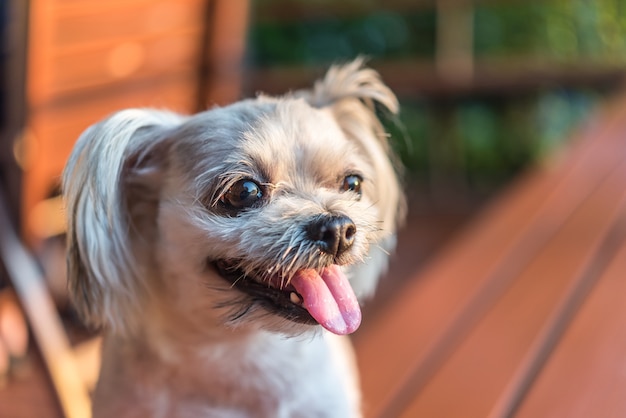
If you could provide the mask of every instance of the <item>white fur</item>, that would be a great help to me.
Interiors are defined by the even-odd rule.
[[[89,128],[79,140],[66,167],[63,180],[68,216],[68,260],[70,289],[75,305],[86,322],[103,330],[105,339],[102,369],[94,400],[94,417],[360,417],[357,373],[348,340],[314,326],[291,321],[223,279],[214,264],[219,260],[233,260],[244,274],[280,275],[287,283],[299,269],[321,269],[331,264],[342,266],[359,298],[371,294],[395,244],[395,227],[403,215],[404,203],[390,159],[386,136],[375,114],[375,101],[396,113],[397,100],[372,69],[363,69],[361,59],[333,69],[311,89],[276,98],[264,96],[187,117],[149,109],[124,110]],[[305,231],[312,219],[331,215],[350,218],[356,229],[352,246],[336,256],[321,253]],[[221,203],[231,187],[243,179],[254,179],[264,191],[261,204],[236,212]],[[343,178],[354,173],[364,177],[362,195],[342,189]]]

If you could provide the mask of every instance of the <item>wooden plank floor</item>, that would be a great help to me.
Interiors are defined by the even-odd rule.
[[[626,294],[626,243],[622,242],[621,247],[614,255],[610,263],[602,273],[598,283],[583,305],[530,390],[525,400],[520,406],[516,416],[522,418],[542,416],[580,418],[593,416],[612,417],[623,417],[626,410],[626,370],[625,366],[626,340],[626,304],[623,299]],[[622,223],[620,227],[622,231],[626,226]],[[567,398],[568,402],[559,401]]]
[[[527,416],[570,416],[550,414],[540,407],[546,404],[545,393],[534,389],[534,383],[548,385],[560,378],[554,369],[561,363],[553,352],[556,347],[581,361],[584,353],[603,349],[595,346],[574,351],[562,335],[577,324],[578,308],[587,302],[586,297],[608,265],[614,262],[619,247],[624,240],[626,216],[626,101],[623,97],[580,133],[572,147],[531,172],[501,196],[459,237],[422,272],[418,274],[388,308],[376,317],[365,333],[355,336],[362,376],[367,417],[507,417],[528,411]],[[553,387],[551,400],[553,409],[570,400]],[[608,348],[603,348],[613,354],[612,361],[626,363],[626,351],[621,356]],[[626,417],[623,403],[606,405]],[[611,313],[608,307],[594,314],[596,321]],[[607,376],[609,386],[620,381]],[[626,392],[626,385],[622,386],[613,390]],[[597,399],[609,400],[597,391]],[[612,336],[597,337],[602,341]],[[572,357],[562,357],[564,363]]]
[[[8,378],[7,382],[0,388],[0,418],[62,418],[61,409],[52,387],[51,383],[45,371],[44,365],[40,354],[32,347],[24,361],[19,371]]]
[[[383,309],[410,277],[410,273],[426,262],[441,248],[452,239],[458,231],[476,210],[477,203],[456,206],[454,210],[447,212],[438,207],[422,202],[411,211],[407,224],[401,234],[401,243],[390,269],[389,276],[375,299],[366,306],[365,313],[366,317],[374,316]],[[24,373],[9,379],[6,384],[0,388],[0,418],[61,418],[60,406],[56,398],[39,353],[32,346],[25,363]],[[367,326],[366,319],[363,327]]]
[[[626,416],[626,304],[622,302],[626,287],[623,279],[626,268],[626,98],[607,109],[573,140],[575,144],[526,174],[465,225],[462,234],[455,234],[471,211],[448,215],[416,213],[401,236],[401,247],[377,301],[366,308],[363,328],[353,336],[361,369],[366,417],[479,417]],[[33,352],[31,378],[11,381],[0,392],[0,417],[60,417],[59,408],[37,353]]]
[[[539,361],[545,341],[554,330],[553,323],[571,297],[571,293],[580,285],[617,216],[624,212],[623,197],[626,189],[617,187],[621,183],[611,181],[609,187],[601,187],[582,206],[541,250],[497,299],[487,314],[461,343],[454,348],[454,352],[411,402],[401,416],[405,417],[436,416],[446,417],[465,416],[469,409],[475,417],[508,416],[515,402],[514,398],[523,388],[525,375],[532,374],[535,361]],[[626,169],[618,171],[622,179],[626,179]],[[454,402],[450,401],[450,394],[454,394]],[[510,396],[505,392],[511,385]]]

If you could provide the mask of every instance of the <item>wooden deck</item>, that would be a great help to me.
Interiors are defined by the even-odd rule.
[[[474,210],[474,206],[465,206],[450,212],[442,212],[428,206],[411,211],[408,223],[402,233],[402,245],[394,260],[388,279],[381,288],[378,297],[367,305],[366,318],[385,310],[389,301],[393,299],[399,288],[407,284],[406,280],[410,278],[411,272],[427,261],[443,246],[451,240]],[[31,346],[31,350],[23,361],[23,365],[17,373],[9,377],[4,386],[0,385],[0,418],[61,418],[63,415],[50,380],[47,375],[44,363],[36,347]]]
[[[626,96],[605,109],[573,141],[573,145],[527,173],[479,213],[459,234],[454,234],[462,219],[440,217],[440,228],[430,229],[430,241],[419,234],[425,230],[424,218],[414,217],[402,234],[401,248],[380,296],[385,300],[367,309],[363,328],[353,336],[361,369],[366,418],[394,417],[596,417],[626,416],[626,305],[623,301],[626,290],[626,156]],[[35,416],[43,418],[62,416],[38,354],[32,351],[30,377],[12,380],[0,393],[0,418]],[[435,248],[445,247],[430,258]]]
[[[63,418],[60,405],[57,399],[51,383],[45,370],[44,364],[39,353],[32,347],[26,358],[22,359],[22,363],[17,371],[13,371],[6,382],[0,389],[0,418]]]
[[[355,336],[362,376],[367,417],[555,417],[626,416],[626,326],[625,282],[626,268],[626,100],[622,97],[601,113],[576,138],[573,145],[521,178],[478,216],[461,235],[408,283],[387,309],[372,319],[364,332]]]

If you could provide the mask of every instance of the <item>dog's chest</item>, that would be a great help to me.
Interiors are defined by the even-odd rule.
[[[204,406],[217,416],[222,412],[227,411],[226,416],[265,417],[353,417],[350,392],[356,390],[347,379],[342,368],[336,366],[345,359],[336,358],[340,353],[335,352],[321,339],[283,340],[262,349],[233,350],[224,356],[206,353],[205,374],[206,381],[205,388],[208,396],[204,401]],[[179,405],[190,410],[201,405]]]
[[[110,405],[120,403],[146,406],[144,416],[183,417],[340,417],[344,418],[357,416],[355,376],[349,376],[344,364],[349,360],[344,353],[338,352],[323,338],[308,338],[300,341],[294,339],[256,342],[252,345],[208,347],[198,351],[173,367],[145,364],[140,371],[127,376],[131,381],[121,382],[117,379],[106,379],[106,368],[96,397],[103,398],[97,403]],[[124,409],[122,405],[116,412]]]

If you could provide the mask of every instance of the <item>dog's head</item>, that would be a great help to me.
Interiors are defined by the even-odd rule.
[[[261,328],[293,335],[318,323],[336,334],[350,333],[358,327],[361,316],[358,299],[371,293],[395,243],[395,228],[404,208],[403,198],[390,160],[386,136],[376,116],[375,102],[396,113],[397,100],[372,69],[363,69],[360,60],[332,69],[312,89],[278,97],[260,97],[187,117],[157,110],[124,110],[89,128],[80,138],[70,158],[63,178],[68,220],[68,260],[70,289],[77,308],[88,323],[122,331],[153,321],[210,332],[231,328]]]

